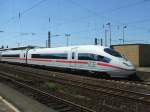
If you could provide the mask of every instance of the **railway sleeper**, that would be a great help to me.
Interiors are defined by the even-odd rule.
[[[67,108],[58,109],[59,112],[75,112],[73,111],[77,112],[76,111],[75,109],[71,107],[67,107]]]
[[[55,104],[57,105],[53,105],[52,107],[57,110],[62,110],[60,109],[68,108],[68,105],[60,104]]]

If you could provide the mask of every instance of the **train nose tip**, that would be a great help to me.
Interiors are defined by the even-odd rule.
[[[134,71],[135,70],[135,66],[129,61],[123,61],[122,63],[126,69]]]

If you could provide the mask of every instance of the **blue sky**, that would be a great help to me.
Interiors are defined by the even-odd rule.
[[[109,22],[111,23],[112,37],[112,44],[119,44],[123,34],[122,30],[124,25],[128,26],[125,30],[125,43],[150,43],[150,0],[0,0],[0,31],[4,31],[0,33],[0,46],[2,45],[12,47],[31,45],[42,46],[46,46],[47,32],[51,30],[52,36],[52,47],[62,46],[66,46],[66,39],[65,34],[72,34],[69,38],[69,45],[73,45],[92,44],[94,43],[94,38],[104,38],[104,31],[109,29],[106,24]],[[108,39],[109,37],[109,31],[108,33]],[[50,22],[48,21],[50,17]],[[56,37],[55,35],[60,35]]]

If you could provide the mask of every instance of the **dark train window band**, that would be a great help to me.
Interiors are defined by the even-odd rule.
[[[89,60],[96,61],[100,61],[104,62],[109,63],[111,59],[108,58],[103,56],[89,53],[79,53],[78,55],[78,59],[81,60]]]
[[[34,58],[40,58],[53,59],[67,59],[67,53],[56,53],[54,54],[33,54],[31,55],[33,59]]]
[[[20,55],[18,54],[9,54],[5,55],[2,55],[2,57],[20,57]]]

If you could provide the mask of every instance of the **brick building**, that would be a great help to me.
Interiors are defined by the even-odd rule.
[[[112,49],[113,48],[121,53],[128,59],[136,66],[141,67],[150,67],[150,44],[126,44],[122,45],[112,45]]]

